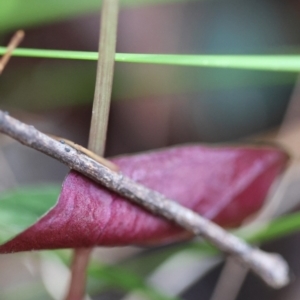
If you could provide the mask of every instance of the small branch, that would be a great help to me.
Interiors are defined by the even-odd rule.
[[[10,57],[11,57],[12,53],[16,47],[20,44],[24,37],[24,31],[20,30],[16,32],[10,41],[7,48],[6,52],[2,57],[0,60],[0,75],[1,75],[5,67],[9,61]]]
[[[17,140],[23,144],[42,152],[54,158],[95,181],[101,184],[107,188],[141,206],[153,213],[161,216],[177,224],[193,234],[203,236],[214,245],[226,253],[231,255],[240,262],[251,269],[261,277],[266,283],[275,288],[279,288],[285,286],[289,281],[289,272],[287,264],[279,254],[269,254],[248,245],[243,241],[229,233],[214,223],[204,218],[192,211],[167,198],[158,192],[149,189],[135,182],[121,173],[114,172],[103,166],[87,156],[79,153],[74,149],[51,138],[35,129],[33,126],[29,126],[11,117],[6,113],[0,111],[0,132],[4,133]]]

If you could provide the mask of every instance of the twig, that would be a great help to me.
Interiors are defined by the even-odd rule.
[[[24,37],[24,31],[20,30],[16,32],[10,41],[8,45],[6,53],[4,54],[0,60],[0,75],[1,75],[11,56],[13,51],[20,43]]]
[[[184,228],[188,231],[196,235],[202,235],[214,245],[226,253],[231,255],[258,274],[266,283],[275,288],[279,288],[285,286],[289,281],[289,272],[287,264],[279,254],[269,254],[248,245],[245,242],[234,236],[212,222],[158,193],[135,182],[121,173],[114,172],[103,166],[87,156],[77,152],[77,150],[50,138],[33,127],[25,124],[9,116],[6,112],[0,111],[0,132],[4,133],[17,140],[23,144],[42,152],[54,158],[95,181],[101,184],[107,188],[141,206],[155,214],[159,215],[171,221]]]
[[[119,0],[103,0],[101,12],[101,18],[99,44],[99,54],[93,106],[90,133],[89,137],[88,150],[84,149],[85,154],[89,156],[97,154],[104,157],[105,144],[111,95],[114,67],[117,33],[118,14],[119,6]],[[66,300],[81,300],[85,291],[86,275],[86,271],[91,253],[92,253],[92,248],[88,249],[75,249],[74,252],[72,266],[72,276],[68,295]],[[114,171],[116,170],[115,166],[112,164],[107,167]]]

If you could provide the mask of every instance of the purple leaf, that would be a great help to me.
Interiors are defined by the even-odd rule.
[[[260,209],[271,185],[279,174],[283,171],[289,159],[287,154],[279,148],[246,146],[240,147],[213,147],[194,145],[188,145],[139,154],[114,158],[112,161],[119,166],[122,172],[134,180],[152,189],[157,191],[223,226],[230,227],[239,225],[243,220]],[[33,225],[8,242],[0,246],[0,253],[6,253],[33,250],[86,247],[99,245],[109,246],[135,244],[144,245],[176,241],[187,235],[185,231],[174,224],[150,213],[100,186],[77,172],[71,171],[66,178],[56,206]]]

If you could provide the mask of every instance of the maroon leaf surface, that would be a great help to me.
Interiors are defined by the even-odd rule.
[[[268,191],[275,178],[283,171],[288,161],[288,155],[279,148],[246,146],[240,147],[213,147],[194,145],[188,145],[128,156],[124,156],[112,159],[120,168],[122,172],[136,181],[148,187],[157,191],[223,226],[229,227],[238,225],[247,217],[260,209]],[[5,253],[32,250],[63,248],[71,248],[100,245],[112,245],[144,244],[168,242],[180,239],[186,232],[172,223],[151,214],[136,205],[105,189],[77,172],[71,171],[66,178],[56,206],[33,225],[17,236],[0,247],[0,252]]]

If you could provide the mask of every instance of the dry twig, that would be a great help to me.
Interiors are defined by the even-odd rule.
[[[20,30],[16,32],[10,41],[8,45],[6,53],[4,54],[0,60],[0,75],[1,75],[11,56],[13,51],[20,43],[23,39],[25,34],[24,35],[24,31]]]
[[[289,272],[287,264],[279,254],[269,254],[248,245],[245,242],[234,236],[212,222],[202,217],[190,210],[169,199],[157,192],[149,189],[135,182],[121,173],[112,171],[98,163],[89,157],[68,146],[59,142],[40,132],[32,126],[27,125],[9,116],[7,113],[0,111],[0,132],[4,133],[17,140],[23,144],[42,152],[56,159],[118,194],[134,202],[155,214],[159,215],[171,221],[184,228],[188,231],[196,235],[200,235],[204,237],[221,250],[237,259],[240,262],[251,269],[261,277],[266,283],[275,288],[279,288],[285,286],[289,281]]]

